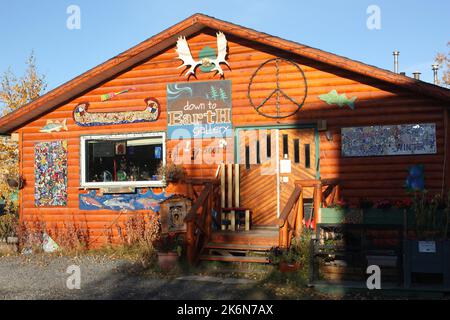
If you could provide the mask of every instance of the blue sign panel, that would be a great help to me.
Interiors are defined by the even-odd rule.
[[[168,136],[169,139],[189,138],[223,138],[232,136],[231,97],[231,80],[219,80],[217,81],[177,83],[167,84],[167,102]]]

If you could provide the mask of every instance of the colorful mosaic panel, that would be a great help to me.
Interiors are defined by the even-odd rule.
[[[52,141],[50,142],[43,142],[35,144],[34,150],[35,156],[35,206],[67,206],[67,200],[67,141]]]
[[[437,152],[436,141],[436,126],[434,123],[410,124],[395,125],[375,126],[341,128],[342,142],[342,157],[348,157],[384,156],[393,155],[430,154],[434,154]]]
[[[151,210],[155,212],[159,212],[160,206],[160,202],[167,199],[171,196],[165,192],[155,193],[150,189],[145,192],[140,192],[129,194],[122,194],[118,195],[114,194],[110,194],[98,195],[95,190],[91,190],[88,194],[79,194],[79,208],[82,210],[95,210],[104,209],[118,211],[126,210],[130,211],[141,210]]]

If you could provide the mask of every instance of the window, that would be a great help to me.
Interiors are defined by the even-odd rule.
[[[283,146],[282,144],[283,152],[283,156],[284,158],[288,158],[289,152],[288,140],[288,136],[287,134],[283,134]]]
[[[258,139],[256,142],[256,162],[257,164],[261,164],[260,155],[260,142]]]
[[[296,164],[300,163],[300,143],[299,139],[295,139],[293,140],[294,144],[294,161]]]
[[[82,136],[80,145],[81,181],[81,187],[108,187],[113,186],[158,187],[163,186],[163,177],[158,176],[157,172],[160,165],[165,163],[165,133],[154,133],[126,134],[89,136]]]
[[[305,168],[310,168],[310,144],[305,144]]]

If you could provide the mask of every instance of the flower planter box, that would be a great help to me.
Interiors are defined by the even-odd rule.
[[[363,224],[378,224],[380,225],[385,224],[393,224],[400,225],[404,223],[404,211],[397,208],[381,209],[373,208],[364,210],[363,218]],[[408,220],[410,220],[411,213],[409,213]]]
[[[178,263],[179,257],[177,253],[175,252],[166,252],[168,253],[163,252],[159,252],[157,253],[158,257],[158,263],[161,270],[165,271],[169,271],[176,267]]]
[[[331,208],[321,208],[321,223],[339,224],[342,223],[362,223],[362,213],[361,209],[353,209]]]

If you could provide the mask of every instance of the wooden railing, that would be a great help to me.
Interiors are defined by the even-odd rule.
[[[301,186],[297,185],[296,186],[288,200],[279,217],[278,222],[280,230],[279,235],[279,246],[283,248],[288,248],[290,245],[294,232],[295,232],[296,237],[300,235],[302,230],[302,222],[304,213],[303,202],[303,190]]]
[[[185,181],[187,182],[189,187],[189,195],[194,199],[191,209],[186,216],[184,221],[186,222],[186,254],[188,262],[192,264],[197,263],[199,257],[204,247],[210,239],[213,220],[216,225],[220,225],[221,208],[220,203],[220,181],[215,179],[189,179]],[[212,214],[213,208],[217,214],[215,218]],[[197,190],[197,187],[201,187],[201,191]]]
[[[335,179],[318,180],[311,179],[309,180],[299,180],[295,181],[295,187],[282,211],[278,220],[279,229],[279,246],[283,248],[287,248],[291,245],[291,240],[294,235],[297,237],[301,234],[303,226],[304,209],[303,204],[304,188],[314,188],[313,197],[314,219],[314,228],[317,224],[317,220],[319,215],[319,211],[321,207],[326,207],[336,202],[339,198],[339,182]]]

